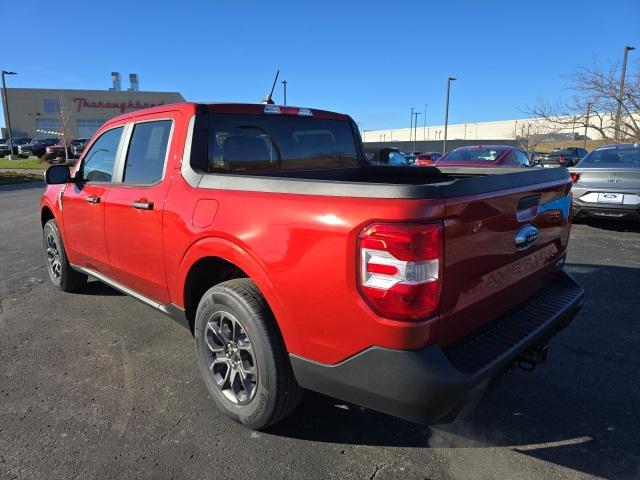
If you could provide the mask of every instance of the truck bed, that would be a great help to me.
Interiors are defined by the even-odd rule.
[[[288,172],[279,174],[259,175],[198,175],[197,186],[201,188],[221,188],[232,190],[315,195],[408,199],[424,199],[447,198],[493,192],[559,181],[566,181],[570,176],[565,168],[545,169],[534,169],[491,167],[393,167],[364,166],[359,168],[334,170]]]

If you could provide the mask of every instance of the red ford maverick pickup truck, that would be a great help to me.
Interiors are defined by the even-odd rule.
[[[111,119],[92,137],[75,167],[50,166],[41,203],[44,248],[51,282],[65,292],[81,289],[89,275],[179,320],[193,332],[197,359],[205,382],[217,406],[230,417],[253,428],[263,428],[282,419],[296,407],[305,388],[393,415],[423,423],[447,423],[469,412],[497,376],[516,362],[531,368],[544,360],[548,340],[572,320],[583,302],[583,291],[563,269],[570,229],[571,183],[567,169],[524,169],[457,167],[388,167],[367,165],[356,125],[349,116],[326,111],[273,105],[180,103],[143,110]]]

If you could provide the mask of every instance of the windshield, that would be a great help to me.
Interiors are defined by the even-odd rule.
[[[640,147],[621,147],[615,146],[595,150],[586,156],[578,165],[580,167],[591,167],[595,168],[599,167],[624,168],[640,168]]]
[[[507,149],[478,147],[476,148],[469,148],[457,149],[452,151],[443,157],[440,161],[443,162],[450,161],[479,162],[492,162],[498,159]]]
[[[211,114],[209,120],[208,159],[207,172],[254,173],[288,170],[321,169],[352,167],[358,166],[358,157],[354,135],[350,123],[346,121],[321,119],[307,117],[278,115],[269,116],[262,115]]]

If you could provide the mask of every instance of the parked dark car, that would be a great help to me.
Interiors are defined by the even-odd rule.
[[[378,166],[411,166],[413,163],[405,153],[396,148],[389,147],[387,148],[383,148],[374,152],[366,152],[366,158],[370,164]]]
[[[531,157],[530,159],[531,163],[538,162],[540,162],[540,158],[547,154],[538,151],[534,151],[531,153]]]
[[[568,147],[564,148],[554,148],[551,153],[545,154],[541,154],[538,159],[543,167],[570,167],[574,166],[583,158],[588,154],[586,149],[574,147]]]
[[[22,145],[18,146],[18,153],[21,157],[26,158],[30,156],[43,157],[46,153],[46,149],[51,146],[60,144],[58,138],[46,138],[44,139],[34,139],[29,143]]]
[[[45,160],[50,163],[64,163],[67,157],[65,154],[65,146],[61,144],[57,144],[50,146],[46,147]]]
[[[436,162],[436,166],[475,166],[498,167],[530,167],[529,159],[526,153],[518,148],[507,145],[479,145],[477,146],[469,146],[457,148],[449,152]]]
[[[85,138],[80,138],[72,141],[70,145],[70,153],[73,158],[79,158],[83,151],[89,139]]]
[[[640,143],[602,146],[589,153],[576,167],[569,169],[574,184],[572,190],[574,200],[572,212],[574,216],[602,217],[626,219],[640,219]]]
[[[403,154],[407,161],[408,166],[409,165],[411,165],[415,164],[416,158],[416,153],[418,152],[402,152],[402,156]]]
[[[18,154],[18,146],[26,144],[32,141],[28,138],[19,138],[17,139],[13,139],[13,153],[14,155]],[[8,140],[2,140],[0,143],[0,158],[11,154]]]

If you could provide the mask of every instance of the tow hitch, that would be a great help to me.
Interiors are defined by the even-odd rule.
[[[536,346],[529,349],[522,354],[518,361],[518,366],[522,369],[526,371],[533,371],[536,365],[540,364],[546,361],[547,357],[547,346]]]

